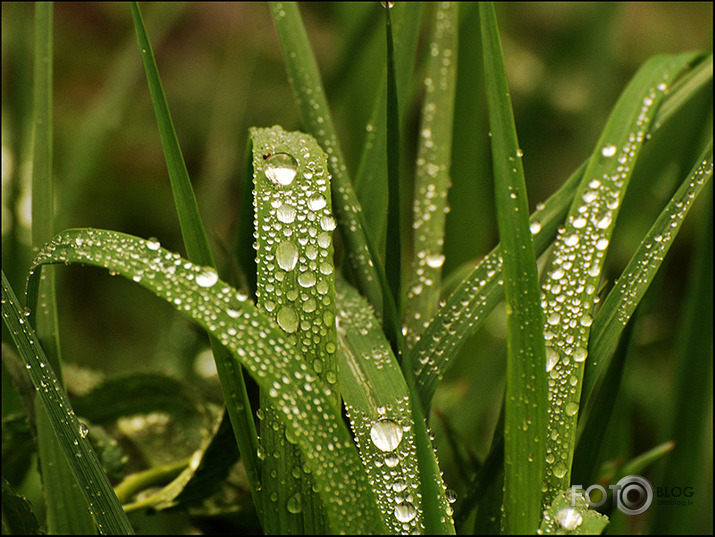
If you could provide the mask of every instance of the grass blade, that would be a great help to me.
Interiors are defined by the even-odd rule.
[[[32,244],[37,250],[53,236],[55,228],[55,190],[53,162],[53,3],[43,2],[35,5],[32,149]],[[35,405],[38,448],[47,513],[47,530],[52,533],[91,533],[95,531],[95,525],[83,496],[77,488],[75,478],[69,468],[53,431],[54,425],[48,422],[49,417],[41,405]],[[63,383],[55,294],[56,292],[54,274],[41,283],[41,307],[33,322],[41,343],[46,350],[47,357],[57,374],[59,381]]]
[[[398,364],[373,312],[363,297],[343,280],[338,280],[337,293],[338,305],[338,331],[340,351],[340,374],[343,397],[363,462],[374,490],[386,526],[396,533],[415,532],[430,534],[454,533],[450,507],[445,495],[445,490],[423,419],[414,412],[416,404]]]
[[[623,196],[651,124],[670,84],[692,59],[693,54],[674,57],[657,57],[647,62],[638,72],[621,96],[613,111],[597,145],[598,149],[590,160],[567,219],[557,238],[543,285],[545,322],[544,337],[547,342],[547,371],[552,382],[549,391],[549,429],[551,433],[547,442],[547,460],[545,505],[549,503],[559,491],[565,490],[569,485],[584,367],[587,358],[594,300],[602,266]]]
[[[253,148],[254,190],[258,305],[276,322],[299,349],[306,366],[330,387],[334,404],[339,408],[339,396],[336,349],[334,276],[332,234],[336,226],[331,210],[330,183],[326,155],[312,137],[299,132],[287,132],[278,126],[268,129],[250,129]],[[320,498],[314,491],[311,476],[303,471],[304,465],[299,450],[286,436],[279,414],[267,393],[262,392],[261,450],[267,455],[262,461],[262,494],[271,498],[270,504],[264,504],[263,528],[268,533],[326,533],[326,523]]]
[[[121,506],[87,437],[88,431],[80,425],[64,390],[41,346],[24,308],[22,308],[2,271],[2,316],[23,360],[37,392],[38,399],[48,417],[48,423],[52,428],[57,439],[57,444],[60,451],[58,455],[63,458],[78,485],[78,492],[84,499],[83,505],[89,505],[87,513],[91,513],[93,532],[97,529],[103,534],[133,534],[133,530],[127,519]],[[45,474],[45,479],[51,477]]]
[[[271,3],[271,10],[279,39],[289,79],[306,131],[314,136],[329,158],[329,166],[333,182],[333,206],[342,237],[345,243],[349,263],[360,289],[379,312],[382,308],[383,291],[377,271],[379,266],[378,259],[370,242],[364,216],[351,182],[333,122],[316,61],[296,3]]]
[[[622,331],[648,288],[673,243],[688,212],[702,190],[712,177],[713,169],[712,140],[698,160],[694,168],[686,178],[652,226],[604,302],[593,323],[593,335],[589,343],[589,353],[593,355],[593,360],[585,375],[581,399],[584,404],[589,400],[601,375],[607,368]]]
[[[493,3],[479,5],[492,144],[496,204],[503,261],[503,274],[507,311],[507,374],[504,430],[505,444],[505,467],[502,529],[508,533],[531,533],[537,530],[541,516],[540,500],[543,471],[546,411],[547,380],[543,365],[545,361],[545,348],[542,330],[543,317],[541,309],[535,257],[528,217],[528,205],[523,170],[504,67]]]
[[[425,98],[422,108],[412,226],[414,230],[411,276],[403,318],[407,330],[406,339],[411,348],[437,310],[441,285],[441,276],[444,259],[443,250],[451,155],[454,104],[456,85],[457,45],[457,6],[454,2],[435,6],[432,34],[430,38],[430,56],[425,81]]]
[[[36,302],[40,268],[46,264],[79,262],[102,267],[138,283],[169,303],[177,310],[207,330],[231,351],[231,359],[242,364],[280,410],[286,429],[300,447],[324,503],[330,531],[352,533],[379,533],[385,529],[357,452],[329,389],[307,366],[293,344],[276,324],[263,314],[243,295],[220,280],[213,269],[196,265],[162,248],[156,243],[121,233],[92,229],[74,229],[59,234],[38,255],[32,267],[27,292],[29,305]]]
[[[173,124],[146,29],[137,3],[133,1],[130,5],[157,121],[184,243],[188,258],[199,265],[216,268],[211,251]],[[225,349],[215,340],[210,339],[221,385],[227,402],[227,408],[248,478],[256,509],[260,514],[261,506],[260,497],[257,491],[258,481],[257,434],[241,368],[229,356]]]

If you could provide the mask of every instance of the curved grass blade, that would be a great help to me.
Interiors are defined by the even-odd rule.
[[[424,419],[415,414],[415,402],[392,351],[370,306],[358,292],[343,280],[337,280],[338,328],[341,385],[346,407],[365,468],[373,487],[386,526],[396,533],[414,533],[437,534],[454,533],[451,512],[433,449],[428,439]]]
[[[600,273],[623,196],[656,112],[662,102],[668,87],[687,66],[694,54],[671,57],[656,57],[645,63],[620,97],[597,144],[598,149],[590,160],[568,216],[558,235],[542,287],[544,298],[544,336],[547,346],[546,369],[550,377],[549,398],[549,436],[547,443],[544,504],[548,504],[560,490],[565,490],[569,485],[584,367],[588,352],[588,340],[593,320],[592,315]]]
[[[3,272],[2,271],[2,313],[3,319],[22,357],[41,404],[48,417],[48,424],[52,427],[62,454],[78,485],[79,492],[84,498],[98,530],[103,534],[133,534],[133,530],[123,511],[121,506],[87,437],[88,431],[80,425],[60,381],[54,373],[54,369],[46,357],[24,308],[21,307]]]
[[[287,132],[278,126],[263,129],[253,128],[250,132],[253,145],[254,193],[257,278],[257,298],[259,307],[281,327],[287,338],[297,346],[303,359],[331,389],[335,405],[339,407],[339,397],[336,349],[334,272],[332,233],[336,226],[331,209],[330,180],[326,155],[312,136],[297,132]],[[324,516],[320,498],[313,490],[311,476],[303,471],[304,464],[299,450],[286,435],[277,410],[273,407],[267,394],[262,393],[261,450],[267,455],[262,462],[262,494],[272,500],[264,503],[263,529],[268,533],[326,533]]]
[[[600,377],[607,368],[623,329],[648,288],[679,231],[683,221],[695,200],[712,177],[713,167],[712,139],[695,166],[686,178],[658,217],[607,297],[593,322],[593,335],[589,343],[589,353],[593,358],[585,373],[581,398],[582,403],[588,402]]]
[[[276,325],[241,294],[220,280],[213,269],[196,265],[162,248],[155,242],[112,231],[89,229],[74,229],[59,234],[38,255],[33,264],[28,282],[28,304],[35,304],[40,270],[43,265],[76,262],[104,267],[145,287],[206,329],[231,351],[231,360],[241,362],[280,410],[287,430],[299,445],[325,506],[329,529],[334,532],[357,533],[384,532],[383,523],[357,452],[328,388],[303,361],[292,343]]]
[[[412,347],[436,312],[440,294],[442,266],[444,262],[443,249],[451,155],[454,103],[456,86],[457,44],[458,23],[457,18],[457,6],[454,2],[435,5],[432,34],[430,40],[430,56],[425,81],[425,97],[422,109],[413,212],[414,237],[409,286],[403,320],[407,330],[406,337],[408,348]]]
[[[161,139],[185,248],[189,259],[197,264],[215,268],[215,264],[186,167],[173,124],[149,40],[138,4],[133,1],[130,6],[145,69]],[[227,408],[242,458],[257,511],[261,512],[261,499],[257,489],[258,483],[257,434],[241,368],[215,339],[210,339],[219,378],[227,403]]]
[[[545,358],[545,348],[542,331],[543,315],[541,309],[535,256],[529,222],[528,204],[523,170],[504,67],[494,7],[490,2],[479,5],[492,147],[496,207],[503,262],[503,276],[507,309],[507,368],[504,431],[504,454],[505,466],[502,527],[506,533],[531,533],[537,530],[541,516],[541,492],[544,463],[544,450],[546,415],[547,380],[543,365]]]

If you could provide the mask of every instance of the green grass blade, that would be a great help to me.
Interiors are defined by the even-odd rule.
[[[406,337],[408,348],[412,346],[437,311],[441,282],[442,267],[444,260],[443,250],[451,155],[454,103],[456,86],[457,44],[457,6],[454,2],[435,6],[432,33],[430,39],[430,56],[425,79],[425,98],[422,108],[412,225],[414,234],[409,286],[403,319],[407,330]]]
[[[313,135],[329,157],[329,166],[333,182],[333,206],[342,237],[346,245],[347,257],[359,287],[379,312],[382,308],[383,289],[377,270],[380,265],[370,242],[364,216],[353,187],[332,119],[316,61],[296,3],[271,3],[271,10],[279,39],[289,80],[306,130]]]
[[[556,240],[550,263],[546,268],[543,286],[545,323],[544,334],[547,344],[547,369],[551,382],[549,390],[549,437],[547,441],[547,460],[545,504],[550,503],[554,496],[569,485],[584,367],[588,352],[588,344],[597,287],[603,263],[624,193],[656,112],[662,102],[668,87],[687,66],[694,55],[656,57],[645,63],[620,97],[597,144],[597,148],[588,165],[568,217]]]
[[[346,407],[362,458],[386,525],[395,533],[414,532],[429,534],[454,533],[450,508],[431,444],[428,439],[424,419],[415,414],[415,403],[398,364],[373,312],[363,297],[343,280],[338,280],[337,290],[338,308],[338,332],[340,352],[340,380]]]
[[[53,236],[55,228],[55,188],[53,162],[53,3],[43,2],[35,4],[35,14],[32,149],[32,243],[34,248],[38,249]],[[95,531],[95,524],[91,517],[86,503],[65,460],[46,413],[41,405],[35,405],[37,412],[36,423],[38,447],[47,512],[47,530],[52,533],[91,533]],[[63,382],[55,295],[56,291],[54,274],[41,283],[41,307],[33,322],[41,342],[60,382]]]
[[[133,534],[133,530],[127,519],[121,506],[87,437],[88,431],[80,425],[60,381],[54,373],[54,369],[47,359],[26,313],[26,309],[22,308],[2,271],[2,316],[23,360],[38,395],[38,399],[48,416],[48,423],[53,429],[60,452],[78,485],[78,493],[84,497],[84,504],[89,506],[87,512],[93,516],[92,533],[98,529],[103,534]],[[70,508],[70,515],[78,507]]]
[[[543,365],[545,361],[545,348],[542,330],[543,317],[541,309],[535,257],[530,227],[527,197],[520,150],[518,144],[493,4],[480,4],[480,19],[491,134],[497,216],[503,261],[503,274],[507,311],[507,371],[504,431],[505,443],[505,470],[502,527],[506,533],[532,533],[538,528],[541,517],[541,492],[543,471],[546,413],[547,380]]]
[[[378,251],[383,251],[385,238],[388,204],[388,197],[386,175],[388,154],[384,151],[387,141],[387,118],[385,112],[387,104],[387,73],[382,69],[380,81],[377,87],[373,108],[355,177],[355,190],[362,207],[368,227],[368,232]],[[390,10],[393,28],[395,55],[395,79],[399,81],[397,98],[399,103],[399,124],[402,124],[410,92],[409,81],[413,80],[413,73],[423,9],[422,2],[397,2]],[[379,8],[375,3],[375,10]]]
[[[131,2],[132,15],[146,73],[163,148],[181,231],[188,258],[192,261],[203,266],[215,267],[214,261],[176,134],[149,40],[137,2]],[[257,438],[256,430],[241,368],[230,357],[217,341],[211,339],[211,344],[221,384],[227,403],[227,407],[247,474],[257,511],[261,510],[260,497],[257,492],[258,479]]]
[[[156,243],[121,233],[91,229],[74,229],[59,234],[38,255],[32,267],[27,292],[29,305],[36,302],[40,268],[45,264],[80,263],[103,267],[143,286],[207,330],[231,351],[231,360],[241,363],[280,410],[287,430],[299,446],[324,503],[329,531],[351,533],[380,533],[383,529],[382,521],[356,449],[329,389],[304,362],[292,342],[277,325],[262,313],[243,295],[220,280],[213,268],[198,266],[162,248]]]
[[[677,447],[667,461],[662,482],[671,483],[681,482],[692,484],[696,490],[705,490],[699,486],[709,472],[702,472],[699,463],[709,451],[706,443],[708,424],[703,418],[712,410],[711,390],[713,353],[713,316],[712,299],[703,301],[703,297],[713,297],[713,216],[711,207],[709,217],[700,222],[699,237],[695,252],[693,268],[688,277],[687,301],[682,316],[682,323],[678,349],[679,377],[677,381],[677,397],[671,427],[671,438]],[[698,526],[695,517],[683,521],[677,512],[664,506],[655,513],[651,527],[666,534],[671,530],[678,532],[686,528],[685,533],[697,533],[706,529]],[[711,512],[709,498],[699,498],[693,508],[705,513]]]
[[[390,14],[391,7],[385,8],[386,22],[387,93],[386,112],[387,119],[386,128],[387,132],[385,149],[387,157],[387,186],[388,200],[386,242],[383,255],[387,287],[391,292],[391,300],[383,297],[383,323],[386,334],[398,359],[402,362],[404,343],[401,324],[402,272],[402,251],[400,177],[400,146],[399,109],[397,86],[395,78],[395,57]],[[390,311],[392,302],[395,311]]]
[[[607,368],[622,331],[656,274],[675,239],[685,217],[705,185],[711,180],[713,171],[712,139],[709,145],[698,160],[696,164],[658,217],[607,297],[593,322],[593,335],[589,343],[589,353],[594,357],[584,379],[581,401],[585,403],[589,400],[601,374]]]
[[[258,305],[283,329],[287,337],[298,347],[305,362],[331,389],[334,403],[339,407],[339,395],[336,351],[334,274],[332,232],[336,226],[331,209],[331,198],[327,156],[313,138],[300,132],[287,132],[277,126],[269,129],[250,129],[253,148],[254,192]],[[277,409],[272,406],[269,395],[262,392],[261,450],[267,455],[262,462],[262,494],[272,500],[264,503],[263,528],[268,533],[326,533],[326,526],[320,498],[313,490],[311,476],[303,471],[304,466],[299,449],[288,440]]]

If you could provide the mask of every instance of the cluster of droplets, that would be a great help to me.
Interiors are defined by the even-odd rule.
[[[549,396],[548,410],[551,434],[546,445],[547,468],[556,480],[549,481],[555,484],[567,475],[569,446],[573,439],[573,433],[561,434],[557,431],[571,430],[578,414],[580,393],[579,382],[587,356],[588,338],[592,321],[592,310],[598,299],[596,293],[602,266],[625,185],[630,177],[632,162],[645,139],[651,115],[651,108],[665,90],[664,84],[648,91],[632,131],[621,147],[608,142],[599,150],[600,161],[596,167],[600,174],[592,177],[577,195],[578,204],[558,231],[551,263],[542,284],[542,306],[544,313],[544,335],[546,347],[546,370],[548,374]]]
[[[286,133],[277,126],[254,135],[255,140],[266,140],[265,145],[255,148],[256,185],[254,202],[256,206],[257,294],[259,303],[296,344],[302,355],[310,360],[316,372],[330,384],[334,384],[338,378],[334,355],[336,348],[334,329],[334,271],[332,257],[332,233],[336,226],[331,210],[329,182],[330,178],[324,156],[318,154],[296,133]],[[301,147],[297,153],[273,152],[276,146]]]

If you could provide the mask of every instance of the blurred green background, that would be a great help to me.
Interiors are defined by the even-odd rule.
[[[510,3],[496,5],[531,206],[547,198],[592,151],[612,106],[636,69],[652,55],[712,49],[712,2]],[[164,247],[184,253],[156,125],[128,6],[123,3],[55,3],[54,88],[56,207],[57,228],[98,227],[159,239]],[[143,12],[175,126],[218,264],[230,263],[244,176],[244,154],[248,127],[279,124],[289,130],[301,128],[267,5],[260,3],[142,3]],[[191,377],[196,355],[206,346],[204,338],[169,307],[132,283],[92,268],[57,268],[62,355],[66,361],[114,375],[139,370],[160,370]],[[462,3],[453,167],[447,228],[445,274],[487,252],[497,243],[476,8]],[[638,353],[626,369],[625,396],[629,413],[619,445],[627,454],[638,454],[665,440],[672,406],[673,346],[698,223],[706,217],[702,201],[695,206],[645,302],[636,336]],[[354,176],[383,63],[384,31],[380,3],[314,2],[300,5],[317,58],[348,165]],[[33,4],[2,3],[2,61],[3,267],[17,293],[22,291],[30,259],[27,184],[32,71]],[[436,396],[432,421],[447,484],[461,493],[465,482],[442,433],[446,422],[479,458],[487,454],[503,391],[503,314],[497,310],[456,362]],[[604,275],[612,280],[618,276],[638,242],[691,164],[691,160],[638,172],[624,205]],[[411,87],[403,133],[407,171],[417,135],[426,37],[421,43],[414,80],[397,82]],[[656,151],[691,144],[695,153],[703,117],[695,117]],[[708,476],[712,470],[712,413],[702,463]],[[18,407],[11,390],[3,389],[3,414]],[[698,528],[707,532],[708,516],[698,518]],[[702,493],[712,499],[712,479]]]

